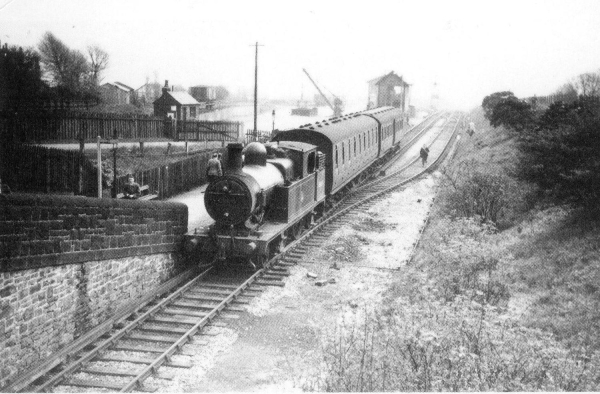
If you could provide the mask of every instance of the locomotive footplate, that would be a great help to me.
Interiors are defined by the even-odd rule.
[[[235,234],[215,233],[209,228],[196,229],[193,233],[186,235],[186,248],[188,252],[200,257],[198,254],[203,255],[218,253],[223,257],[247,257],[260,256],[265,257],[269,256],[269,245],[277,240],[290,225],[289,223],[268,222],[261,226],[258,231],[251,231],[246,235]]]

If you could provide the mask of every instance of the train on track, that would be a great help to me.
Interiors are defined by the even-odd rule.
[[[336,201],[344,192],[373,174],[379,164],[400,147],[399,141],[406,131],[403,126],[406,114],[400,108],[383,107],[345,115],[279,132],[266,144],[253,142],[244,147],[240,144],[229,144],[225,157],[224,175],[207,186],[204,201],[207,212],[216,222],[205,231],[188,236],[186,247],[188,254],[194,256],[200,254],[223,260],[240,259],[259,269],[272,256],[278,253],[291,241],[298,238],[329,205]]]

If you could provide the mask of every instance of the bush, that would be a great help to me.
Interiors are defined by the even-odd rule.
[[[520,144],[520,150],[522,154],[520,166],[520,176],[524,179],[535,183],[558,201],[571,203],[593,209],[600,205],[600,99],[593,97],[579,100],[571,104],[557,104],[550,107],[541,117],[538,127],[524,132]]]
[[[522,130],[532,124],[534,117],[534,113],[532,107],[526,102],[519,99],[510,91],[494,93],[485,97],[482,102],[482,107],[484,111],[485,117],[489,120],[491,125],[495,127],[502,126],[515,130]]]
[[[516,184],[511,178],[504,174],[483,169],[474,159],[457,164],[453,169],[444,171],[447,186],[442,194],[442,204],[446,212],[454,217],[478,217],[485,221],[496,225],[501,218],[508,213],[509,207],[514,207],[520,198],[516,192]]]
[[[478,304],[459,297],[455,302],[442,304],[432,300],[432,305],[414,306],[404,303],[385,313],[368,312],[360,319],[340,324],[335,333],[323,344],[323,373],[318,380],[317,390],[334,392],[341,391],[471,391],[598,390],[600,355],[566,351],[549,335],[537,330],[522,328],[500,314],[497,308]]]

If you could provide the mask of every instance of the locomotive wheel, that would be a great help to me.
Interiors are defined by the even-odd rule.
[[[260,269],[265,268],[268,261],[268,257],[262,255],[258,255],[253,258],[253,259],[255,262],[256,270]]]
[[[291,230],[291,234],[293,239],[296,240],[300,238],[304,231],[304,226],[303,219],[302,219],[294,225],[292,226]]]
[[[284,237],[279,237],[279,238],[272,242],[269,247],[270,251],[270,256],[273,257],[281,253],[282,253],[286,246],[285,239]]]
[[[367,177],[367,175],[364,171],[363,173],[361,173],[358,179],[358,183],[360,184],[364,183]]]

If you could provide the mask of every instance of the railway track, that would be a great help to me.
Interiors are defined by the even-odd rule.
[[[176,290],[160,289],[131,313],[119,320],[115,320],[106,330],[87,342],[83,342],[66,356],[35,371],[7,388],[12,392],[24,391],[29,392],[67,391],[88,389],[126,392],[131,391],[154,391],[143,382],[150,376],[169,378],[158,371],[161,366],[177,368],[190,368],[191,364],[175,360],[175,356],[185,344],[204,334],[203,329],[216,324],[215,319],[225,313],[243,312],[240,306],[259,293],[264,286],[283,286],[283,279],[290,274],[289,267],[294,265],[309,248],[317,247],[325,241],[331,233],[345,222],[352,219],[352,213],[366,210],[387,193],[409,182],[437,165],[447,151],[454,137],[459,118],[454,114],[446,123],[431,145],[431,157],[439,157],[427,168],[418,168],[418,157],[400,169],[373,181],[356,187],[333,207],[315,226],[285,248],[282,253],[270,260],[265,267],[250,275],[229,277],[214,274],[215,269],[210,267],[187,274],[191,279],[170,287]],[[403,138],[403,148],[398,152],[397,157],[411,147],[418,138],[440,119],[442,115],[435,115],[410,130]],[[379,171],[390,171],[397,161],[393,160],[381,167]]]
[[[227,277],[213,274],[214,268],[209,267],[198,273],[190,280],[170,293],[160,296],[140,306],[137,311],[120,321],[114,322],[110,330],[71,354],[55,368],[32,375],[29,384],[14,384],[8,388],[9,392],[32,392],[67,391],[89,389],[100,389],[123,392],[134,391],[154,391],[151,387],[144,386],[142,382],[164,365],[176,368],[190,368],[191,364],[172,359],[174,355],[196,336],[203,335],[203,329],[215,324],[214,320],[225,313],[243,312],[238,306],[249,302],[250,298],[258,294],[262,286],[283,286],[282,279],[290,274],[286,262],[277,262],[270,267],[245,276]],[[162,375],[155,375],[159,378],[169,378]]]
[[[398,169],[394,169],[395,162],[385,166],[392,172],[380,178],[357,187],[324,216],[315,226],[299,237],[297,241],[289,245],[278,258],[289,264],[296,264],[302,257],[302,252],[310,248],[318,247],[328,240],[334,232],[346,223],[356,220],[354,216],[369,210],[375,204],[386,197],[388,193],[392,192],[436,168],[449,152],[456,137],[461,118],[460,114],[454,113],[447,119],[440,132],[430,144],[430,157],[436,157],[427,167],[422,167],[418,156]]]

